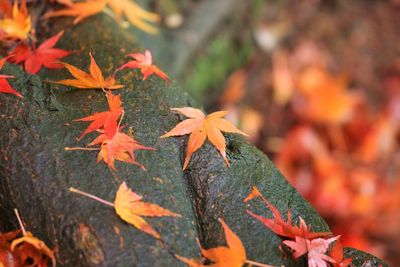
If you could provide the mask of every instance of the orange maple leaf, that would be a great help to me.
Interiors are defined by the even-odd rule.
[[[91,53],[89,53],[90,59],[89,74],[79,69],[72,65],[66,63],[60,62],[76,79],[68,79],[57,81],[51,81],[51,82],[83,89],[119,89],[125,86],[116,84],[113,75],[105,79],[104,78],[100,69],[96,63]]]
[[[222,219],[219,219],[224,231],[226,239],[227,246],[222,246],[214,248],[209,249],[205,249],[200,246],[201,251],[203,256],[214,263],[207,265],[203,265],[200,260],[186,258],[175,254],[175,257],[185,263],[189,266],[194,267],[203,267],[207,266],[218,267],[242,267],[246,263],[256,266],[267,267],[272,267],[269,265],[263,264],[249,260],[247,260],[246,252],[244,247],[240,239],[228,226]]]
[[[14,76],[8,75],[0,74],[0,93],[6,93],[13,94],[17,96],[22,98],[23,96],[18,92],[14,89],[12,87],[6,79],[9,78],[14,78]],[[11,57],[11,55],[0,60],[0,71],[7,60],[7,59]]]
[[[18,1],[14,0],[14,4],[12,8],[8,3],[8,0],[3,1],[3,7],[7,10],[4,10],[4,17],[0,21],[0,40],[5,41],[24,40],[28,38],[29,33],[31,29],[31,21],[26,4],[26,0],[21,1],[20,7],[18,7]]]
[[[103,128],[105,133],[110,140],[117,131],[118,125],[117,121],[120,115],[124,112],[121,104],[120,95],[115,95],[115,96],[111,93],[107,93],[107,98],[109,107],[109,111],[101,112],[79,119],[74,120],[77,121],[82,121],[86,122],[91,121],[91,123],[84,132],[80,135],[79,139],[83,138],[86,134]]]
[[[50,259],[53,267],[57,266],[56,265],[56,259],[52,250],[41,240],[37,238],[30,232],[25,230],[21,218],[19,217],[18,210],[14,209],[20,225],[22,232],[23,236],[12,241],[10,247],[10,251],[14,253],[19,257],[21,262],[23,266],[47,266],[48,259]]]
[[[70,54],[70,52],[62,49],[54,48],[54,47],[63,33],[63,30],[57,34],[41,43],[39,47],[33,48],[24,43],[19,44],[11,53],[12,57],[8,61],[18,64],[24,62],[25,71],[31,74],[35,74],[40,71],[43,66],[50,69],[55,69],[64,67],[60,64],[57,64],[60,58],[62,58]]]
[[[266,199],[259,191],[257,187],[253,187],[252,191],[244,200],[245,203],[256,197],[261,197],[264,202],[270,209],[273,215],[274,219],[265,218],[265,217],[255,214],[248,210],[245,211],[250,215],[263,223],[267,227],[276,234],[281,236],[286,237],[293,239],[296,237],[299,237],[309,239],[313,239],[319,237],[323,237],[332,235],[328,232],[311,232],[304,220],[300,216],[300,226],[292,225],[291,219],[291,215],[290,210],[288,210],[287,217],[287,221],[284,220],[278,209],[269,202]]]
[[[189,107],[185,107],[183,108],[172,108],[171,110],[179,112],[189,118],[179,123],[169,132],[160,137],[163,138],[174,136],[180,136],[190,134],[187,147],[187,151],[183,167],[183,170],[185,170],[190,160],[192,154],[199,149],[207,138],[218,150],[229,167],[229,162],[226,156],[226,146],[225,139],[221,131],[225,132],[243,134],[241,135],[247,136],[248,135],[238,129],[228,121],[222,118],[229,112],[225,111],[221,111],[215,112],[206,116],[201,110]]]
[[[113,207],[118,215],[121,219],[137,228],[137,229],[146,233],[158,239],[160,238],[160,234],[148,223],[141,217],[181,217],[181,215],[159,206],[155,204],[142,201],[143,197],[135,193],[130,188],[129,189],[124,181],[120,186],[116,194],[115,198],[114,203],[109,202],[98,197],[74,188],[69,188],[70,191],[76,193],[89,197],[109,206]]]
[[[332,264],[335,267],[347,267],[351,266],[352,260],[353,259],[349,258],[344,259],[343,247],[340,240],[337,240],[332,249],[330,254],[331,258],[336,262]]]
[[[120,22],[123,14],[131,24],[144,31],[151,34],[155,34],[158,33],[158,29],[150,24],[148,23],[155,23],[160,21],[160,15],[147,11],[143,9],[133,1],[127,0],[108,0],[108,4],[115,14],[117,20]]]
[[[155,65],[153,64],[151,51],[147,49],[146,50],[144,54],[139,53],[129,54],[128,56],[132,58],[134,58],[134,60],[130,61],[119,68],[116,70],[118,71],[122,70],[126,68],[140,68],[143,75],[143,80],[146,80],[150,75],[154,74],[160,77],[165,80],[168,80],[169,78],[164,72]]]
[[[108,1],[109,0],[86,0],[88,1],[74,3],[69,1],[62,1],[62,4],[68,6],[64,9],[54,11],[50,11],[46,13],[43,17],[45,19],[53,17],[66,16],[71,16],[76,17],[73,22],[74,25],[86,18],[97,14],[101,12],[104,8]]]
[[[117,20],[120,21],[124,15],[131,24],[144,31],[153,34],[158,33],[158,29],[150,24],[148,23],[157,23],[160,19],[160,15],[147,11],[143,9],[133,1],[127,0],[87,0],[83,2],[74,3],[68,0],[58,1],[67,7],[66,8],[59,10],[47,12],[43,17],[45,19],[53,17],[68,16],[76,17],[73,23],[76,24],[80,22],[84,19],[102,12],[107,4],[109,5]]]
[[[134,151],[137,150],[157,150],[154,148],[144,146],[134,139],[126,134],[122,133],[118,131],[111,138],[103,131],[100,135],[89,144],[88,146],[101,145],[99,154],[98,155],[98,162],[102,160],[113,170],[116,171],[114,163],[116,159],[117,160],[136,165],[145,170],[146,170],[144,166],[135,160]]]

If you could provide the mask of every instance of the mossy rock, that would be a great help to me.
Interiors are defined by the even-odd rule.
[[[289,208],[296,221],[300,215],[316,231],[329,231],[328,226],[318,214],[284,178],[265,155],[239,136],[227,134],[227,152],[231,167],[227,167],[215,148],[207,142],[199,151],[194,154],[186,171],[181,170],[186,147],[187,137],[162,139],[158,138],[174,126],[180,119],[178,115],[170,112],[171,107],[191,106],[191,100],[184,91],[174,84],[167,84],[156,76],[143,81],[139,71],[124,71],[116,77],[126,87],[117,92],[121,94],[125,112],[124,123],[126,132],[134,133],[135,138],[146,146],[155,147],[157,151],[136,151],[137,160],[146,166],[146,172],[136,166],[122,163],[115,164],[118,172],[114,173],[102,162],[96,163],[96,151],[65,151],[65,147],[82,146],[88,143],[94,135],[87,136],[80,142],[76,141],[86,125],[72,120],[107,109],[106,99],[102,90],[81,90],[45,82],[70,77],[65,70],[43,70],[37,75],[28,76],[16,65],[5,65],[3,72],[15,76],[10,83],[25,96],[22,100],[12,95],[0,94],[0,197],[1,231],[17,229],[18,225],[12,211],[15,207],[19,209],[27,228],[51,247],[57,247],[57,258],[59,266],[185,266],[173,257],[173,253],[190,257],[200,257],[196,236],[206,248],[225,244],[225,239],[218,218],[223,218],[243,242],[249,259],[278,266],[306,266],[305,261],[293,261],[278,248],[282,240],[245,212],[249,206],[242,201],[255,185],[284,215]],[[125,54],[143,46],[126,30],[121,30],[117,24],[106,16],[97,16],[88,19],[80,25],[67,29],[58,47],[79,51],[64,60],[86,70],[89,62],[88,52],[93,52],[96,60],[106,76],[122,63]],[[68,187],[75,187],[112,201],[119,184],[125,180],[134,191],[144,196],[145,200],[155,203],[181,214],[182,218],[167,218],[148,219],[161,234],[163,241],[156,240],[122,221],[111,208],[69,192]],[[364,253],[351,251],[348,255],[355,259],[355,266],[363,266],[363,262],[384,263]],[[65,27],[65,20],[55,20],[48,37]],[[266,216],[272,216],[265,207],[255,201],[251,208]]]

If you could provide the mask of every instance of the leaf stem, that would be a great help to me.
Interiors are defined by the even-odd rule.
[[[18,210],[19,209],[14,208],[14,211],[16,215],[18,221],[21,229],[23,233],[24,236],[26,236],[26,231],[20,216]]]
[[[124,117],[124,113],[125,113],[123,109],[122,112],[120,120],[117,127],[117,131],[115,132],[118,132],[122,121]]]
[[[256,266],[265,267],[274,267],[271,265],[265,264],[257,262],[250,260],[249,260],[244,261],[248,264]]]
[[[65,147],[64,149],[67,151],[83,150],[88,151],[96,151],[101,149],[99,148],[95,148],[79,147]]]
[[[114,207],[114,204],[110,202],[100,198],[96,196],[86,192],[80,190],[72,187],[70,187],[69,190],[71,192],[79,194],[95,200],[109,206]]]

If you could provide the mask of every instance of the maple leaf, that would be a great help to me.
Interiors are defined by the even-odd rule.
[[[133,1],[127,0],[108,0],[108,4],[115,14],[117,20],[120,22],[123,14],[129,22],[133,25],[145,32],[152,34],[158,33],[158,29],[150,24],[148,23],[155,23],[160,21],[160,15],[147,11],[143,9],[137,4]]]
[[[7,10],[4,11],[4,17],[0,21],[0,40],[5,41],[24,40],[28,38],[28,35],[31,29],[31,19],[28,12],[26,5],[26,0],[21,1],[20,7],[18,7],[18,1],[14,0],[14,4],[12,9],[10,5],[3,3],[3,7]],[[1,1],[6,3],[7,1]]]
[[[146,233],[158,239],[160,238],[160,234],[148,223],[141,217],[181,217],[181,215],[164,208],[152,203],[144,202],[142,196],[135,193],[129,188],[124,181],[119,187],[115,198],[114,203],[109,202],[98,197],[74,188],[68,188],[72,192],[77,193],[96,200],[102,203],[114,208],[116,213],[121,219],[137,228],[137,229]]]
[[[8,82],[6,79],[9,78],[14,78],[14,76],[8,75],[0,74],[0,93],[6,93],[13,94],[17,96],[22,98],[23,96],[18,92],[14,89],[12,87]],[[0,70],[1,70],[6,61],[10,56],[9,56],[0,60]]]
[[[74,121],[82,121],[86,122],[91,121],[91,123],[84,132],[80,135],[79,139],[83,138],[87,134],[94,131],[98,130],[103,127],[105,133],[110,140],[117,131],[118,127],[117,121],[119,117],[123,112],[121,105],[120,95],[115,95],[115,96],[111,93],[107,93],[107,98],[109,107],[109,111],[101,112],[79,119]]]
[[[227,246],[222,246],[214,248],[209,249],[205,249],[200,246],[201,253],[204,257],[213,262],[212,264],[208,265],[204,265],[198,260],[194,259],[190,259],[177,255],[175,257],[185,263],[189,266],[194,267],[201,267],[205,266],[220,267],[242,267],[246,263],[257,266],[268,267],[272,266],[252,261],[247,259],[246,252],[244,247],[240,239],[229,227],[222,219],[218,219],[221,224],[223,228],[226,239]]]
[[[148,23],[154,23],[160,21],[160,15],[147,11],[143,9],[133,1],[127,0],[88,0],[76,3],[68,0],[57,1],[66,6],[66,8],[59,10],[48,12],[42,17],[46,19],[51,17],[68,16],[76,17],[73,22],[74,25],[86,18],[97,14],[103,11],[108,3],[118,22],[121,21],[123,16],[133,25],[146,32],[153,34],[158,33],[158,29],[150,24]]]
[[[156,149],[149,147],[144,146],[134,139],[126,134],[122,133],[118,131],[111,138],[103,131],[100,135],[89,144],[88,146],[101,145],[100,151],[98,155],[98,162],[102,160],[113,170],[116,171],[114,163],[116,159],[117,160],[136,165],[145,170],[146,170],[144,166],[135,160],[134,151],[137,150],[156,150]]]
[[[17,256],[13,254],[10,250],[10,248],[12,240],[16,238],[22,231],[23,230],[18,230],[9,232],[1,234],[0,235],[0,266],[4,267],[5,266],[16,266],[21,266],[20,262]]]
[[[344,259],[343,248],[342,244],[341,243],[339,239],[334,245],[332,249],[330,254],[331,258],[335,261],[335,263],[333,263],[334,267],[350,267],[353,259],[349,258]]]
[[[59,59],[69,55],[70,52],[61,49],[53,48],[63,34],[63,30],[54,36],[44,41],[37,49],[33,49],[26,44],[22,43],[17,46],[11,53],[12,57],[8,61],[19,64],[24,62],[25,72],[32,74],[36,74],[44,66],[49,69],[54,69],[63,67],[60,63],[56,63]]]
[[[111,76],[105,79],[104,78],[100,69],[96,63],[91,53],[89,53],[90,59],[89,74],[79,69],[72,65],[66,63],[60,62],[76,79],[68,79],[57,81],[51,81],[51,82],[83,89],[118,89],[123,87],[123,85],[115,85],[115,80],[113,76]]]
[[[57,266],[56,265],[56,260],[53,251],[41,240],[36,237],[30,232],[25,230],[17,209],[14,209],[15,212],[22,231],[23,236],[12,241],[10,247],[10,251],[14,252],[20,259],[23,266],[47,266],[48,259],[50,259],[53,267]]]
[[[298,258],[307,253],[308,253],[308,267],[328,267],[327,262],[334,263],[336,262],[332,258],[325,254],[328,249],[330,244],[335,241],[339,238],[339,236],[333,237],[328,239],[318,238],[311,240],[296,236],[295,241],[287,240],[283,241],[283,243],[294,251],[293,258]]]
[[[300,237],[309,239],[313,239],[318,237],[322,237],[332,235],[328,232],[310,232],[310,230],[303,219],[300,216],[300,226],[296,226],[292,225],[291,219],[291,215],[290,210],[288,210],[287,217],[287,221],[284,220],[278,209],[269,202],[263,196],[259,191],[257,187],[253,187],[252,191],[244,200],[244,202],[248,202],[250,200],[257,197],[261,197],[264,202],[272,212],[274,219],[265,218],[265,217],[255,214],[248,210],[245,211],[250,215],[263,223],[267,227],[276,234],[282,236],[294,239],[296,237]]]
[[[44,14],[43,18],[45,19],[53,17],[66,16],[71,16],[76,17],[73,22],[74,25],[80,22],[84,19],[91,16],[95,15],[101,12],[105,7],[108,1],[109,0],[89,0],[82,2],[74,3],[70,1],[62,1],[62,4],[68,6],[64,9],[54,11],[50,11]]]
[[[229,112],[225,111],[221,111],[215,112],[206,116],[201,110],[189,107],[185,107],[183,108],[172,108],[171,110],[179,112],[189,118],[179,123],[169,132],[160,137],[163,138],[174,136],[180,136],[190,134],[188,142],[186,155],[183,167],[183,170],[185,170],[190,160],[192,154],[199,149],[207,138],[218,150],[229,167],[229,162],[226,156],[226,146],[225,139],[221,131],[225,132],[243,134],[241,135],[247,136],[247,134],[239,130],[228,121],[222,118]]]
[[[150,75],[154,74],[160,77],[164,80],[168,80],[169,78],[168,76],[155,65],[153,64],[152,57],[150,50],[146,49],[144,54],[139,53],[129,54],[130,55],[127,55],[135,60],[130,61],[119,68],[116,70],[119,71],[128,68],[140,68],[143,76],[143,80],[146,80]]]

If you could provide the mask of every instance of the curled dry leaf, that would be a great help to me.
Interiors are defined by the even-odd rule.
[[[11,53],[12,57],[10,57],[8,61],[19,64],[24,62],[25,71],[31,74],[35,74],[40,71],[43,66],[49,69],[53,69],[62,68],[62,64],[58,63],[59,59],[65,57],[71,53],[62,49],[54,48],[59,39],[63,34],[63,30],[54,36],[46,40],[36,49],[32,49],[31,47],[24,43],[19,44]]]
[[[22,95],[13,88],[12,87],[6,79],[9,78],[14,78],[14,76],[8,75],[0,74],[0,93],[6,93],[13,94],[17,96],[22,98]],[[10,56],[9,56],[0,60],[0,70],[1,70],[4,64]]]
[[[26,4],[26,0],[22,0],[20,5],[18,8],[18,1],[14,0],[14,3],[12,7],[7,0],[2,0],[0,8],[0,15],[3,14],[3,16],[0,20],[0,41],[5,41],[24,40],[28,38],[29,33],[31,29],[31,21]]]
[[[45,243],[41,240],[33,236],[31,232],[25,232],[23,237],[13,240],[10,247],[11,251],[16,251],[17,254],[19,254],[21,261],[24,266],[31,265],[27,263],[33,260],[33,264],[30,266],[47,266],[48,259],[50,259],[52,266],[56,266],[56,260],[53,251],[49,249]]]
[[[170,110],[176,111],[190,118],[179,123],[169,132],[160,137],[163,138],[174,136],[180,136],[190,134],[187,149],[186,155],[183,167],[183,170],[185,170],[190,160],[192,154],[199,149],[207,138],[218,150],[229,167],[229,162],[226,156],[226,146],[225,139],[221,131],[225,132],[243,134],[241,135],[247,136],[247,134],[241,131],[228,121],[222,118],[229,112],[225,111],[221,111],[215,112],[206,116],[201,110],[189,107],[185,107],[183,108],[173,108]]]
[[[155,65],[153,64],[151,51],[147,49],[144,54],[139,53],[131,54],[127,55],[135,60],[130,61],[119,68],[116,70],[118,71],[122,70],[126,68],[136,68],[140,69],[143,76],[143,80],[146,80],[150,75],[154,74],[160,77],[164,80],[169,80],[168,76]]]
[[[292,225],[291,219],[291,215],[290,210],[288,210],[287,217],[287,221],[284,220],[281,214],[276,207],[266,200],[255,186],[252,191],[244,200],[245,203],[256,197],[261,197],[264,202],[268,207],[271,211],[274,218],[275,219],[271,219],[255,214],[248,210],[246,210],[248,214],[255,218],[264,224],[268,228],[276,234],[285,237],[293,239],[296,237],[300,237],[308,239],[313,239],[319,237],[323,237],[332,235],[328,232],[311,232],[309,228],[306,224],[304,220],[300,217],[300,226]]]
[[[111,92],[106,94],[107,98],[109,107],[109,111],[100,112],[74,121],[78,121],[91,122],[87,129],[80,135],[79,139],[83,138],[85,135],[91,132],[102,129],[104,130],[104,134],[110,139],[112,138],[117,131],[118,127],[118,119],[123,113],[123,109],[121,105],[120,95],[113,95]]]
[[[141,217],[181,217],[181,215],[173,212],[167,209],[161,207],[155,204],[142,201],[143,197],[135,193],[130,188],[129,189],[124,181],[120,186],[116,194],[115,198],[114,203],[109,202],[98,197],[74,188],[68,189],[72,192],[80,194],[93,199],[109,206],[114,207],[115,211],[121,219],[134,226],[139,230],[144,232],[154,237],[159,239],[160,237],[159,233],[148,223]]]
[[[116,171],[115,166],[115,160],[124,161],[122,162],[133,164],[138,166],[144,170],[146,170],[144,166],[135,160],[134,151],[137,150],[157,150],[154,148],[144,146],[134,139],[126,134],[117,131],[111,138],[103,131],[100,135],[89,144],[88,146],[101,145],[100,151],[98,155],[98,162],[102,160],[113,170]]]
[[[116,84],[113,75],[105,79],[104,78],[100,69],[96,63],[91,53],[89,53],[90,59],[89,74],[79,69],[72,65],[66,63],[60,62],[72,75],[76,79],[68,79],[57,81],[51,81],[51,82],[65,85],[83,89],[119,89],[125,86]]]

